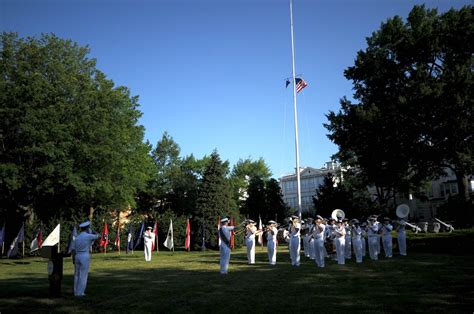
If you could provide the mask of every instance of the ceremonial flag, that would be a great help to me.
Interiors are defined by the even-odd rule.
[[[233,249],[234,249],[234,243],[235,245],[234,239],[235,241],[234,236],[234,230],[232,229],[230,233],[231,236],[230,241],[230,248]],[[230,226],[234,226],[234,221],[232,217],[230,221]]]
[[[114,244],[118,250],[118,251],[120,255],[120,221],[118,221],[117,231],[116,236],[114,243]]]
[[[60,233],[60,224],[58,224],[52,232],[51,232],[43,243],[43,246],[53,246],[57,244],[58,244],[58,250],[59,252]]]
[[[36,236],[32,241],[30,245],[30,253],[31,253],[37,250],[41,249],[42,245],[42,232],[40,227]]]
[[[5,222],[3,226],[3,227],[0,231],[0,243],[2,247],[2,252],[1,252],[3,256],[4,239],[5,237]]]
[[[308,85],[303,79],[299,78],[295,78],[296,86],[296,91],[299,92],[303,89]]]
[[[159,223],[155,222],[153,230],[154,235],[155,233],[155,238],[153,242],[152,243],[152,251],[154,250],[155,242],[156,244],[156,251],[159,251],[158,238],[158,224]]]
[[[75,225],[74,227],[71,236],[68,246],[68,254],[70,254],[74,249],[75,251],[75,240],[78,234],[77,233],[77,229]]]
[[[131,250],[133,253],[133,248],[134,244],[133,239],[133,228],[131,224],[129,226],[127,238],[127,247],[126,251],[127,255]]]
[[[188,217],[187,221],[186,234],[185,245],[185,249],[189,251],[190,251],[190,221]]]
[[[12,256],[16,256],[18,253],[18,243],[23,242],[24,240],[24,224],[23,224],[19,231],[19,232],[15,238],[10,246],[9,250],[7,253],[7,257],[9,258]]]
[[[143,221],[140,229],[138,233],[136,238],[136,242],[134,248],[135,249],[139,246],[141,242],[141,239],[143,236],[144,229],[145,225]]]
[[[102,234],[102,236],[100,242],[100,246],[104,248],[106,253],[106,248],[108,244],[108,227],[107,223],[104,223],[104,228]]]
[[[262,221],[260,215],[259,216],[259,223],[258,230],[260,231],[258,235],[258,242],[262,247],[263,245],[263,238]]]
[[[171,218],[169,228],[165,242],[162,244],[170,250],[172,249],[174,250],[173,230],[172,222]]]
[[[221,244],[220,231],[220,217],[218,217],[218,242],[219,248]]]

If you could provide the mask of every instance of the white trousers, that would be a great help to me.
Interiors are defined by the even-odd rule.
[[[74,296],[83,296],[87,285],[88,274],[90,263],[90,257],[88,252],[80,253],[76,254],[75,259],[74,288]]]
[[[310,252],[309,251],[309,255],[310,259],[314,260],[316,257],[315,249],[315,245],[314,241],[315,242],[314,238],[311,237],[309,241],[309,243],[308,248]]]
[[[145,261],[151,261],[152,255],[152,244],[151,242],[149,243],[145,243],[144,248]]]
[[[336,253],[338,264],[342,265],[345,264],[345,237],[338,237],[336,240]]]
[[[269,263],[271,265],[276,265],[276,243],[272,240],[271,240],[267,242],[267,246]]]
[[[248,263],[250,264],[254,264],[255,262],[255,238],[246,238],[245,242],[247,247],[247,255]]]
[[[291,236],[290,239],[289,247],[290,251],[290,255],[292,266],[299,266],[300,264],[300,237],[295,237]]]
[[[325,258],[327,254],[326,251],[324,244],[324,240],[322,238],[318,238],[313,241],[314,243],[314,250],[313,248],[315,255],[315,261],[318,267],[325,267]]]
[[[406,250],[406,236],[405,232],[401,232],[397,234],[398,245],[399,249],[400,255],[405,256],[407,255]]]
[[[362,257],[365,257],[366,255],[366,250],[367,252],[366,245],[366,241],[365,237],[361,237],[362,251]]]
[[[370,258],[373,260],[377,260],[378,258],[378,245],[380,241],[378,236],[369,236],[368,240],[369,252]]]
[[[347,259],[351,259],[352,252],[351,241],[351,237],[346,235],[345,240],[345,258]]]
[[[364,240],[360,238],[353,238],[352,240],[352,244],[357,263],[361,263],[362,261],[363,256],[362,251],[362,244]]]
[[[389,236],[387,236],[383,237],[383,248],[385,253],[385,257],[390,258],[392,257],[392,238],[390,234]]]
[[[231,251],[229,247],[226,244],[222,243],[221,242],[220,249],[220,273],[223,274],[227,274],[228,270],[229,263],[230,259],[230,255]]]

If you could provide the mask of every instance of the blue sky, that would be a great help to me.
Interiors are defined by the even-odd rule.
[[[291,76],[291,54],[289,0],[120,0],[114,1],[0,0],[0,31],[16,31],[21,36],[37,36],[43,33],[52,33],[91,47],[90,57],[97,59],[97,67],[118,85],[128,86],[133,96],[138,94],[143,115],[140,121],[146,128],[145,136],[154,146],[166,130],[181,147],[182,156],[193,154],[199,158],[217,149],[223,160],[228,160],[232,166],[241,158],[265,159],[275,178],[293,172],[295,167],[295,149],[292,92],[291,88],[285,89],[285,78]],[[472,1],[352,0],[294,0],[296,71],[310,84],[298,96],[300,166],[321,167],[338,148],[327,139],[326,121],[325,113],[339,110],[339,98],[352,95],[352,84],[344,78],[342,71],[353,64],[357,51],[366,47],[365,38],[379,28],[381,22],[396,15],[406,18],[413,5],[423,3],[442,12],[452,7],[458,8]]]

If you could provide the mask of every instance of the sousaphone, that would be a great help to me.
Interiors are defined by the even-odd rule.
[[[331,216],[332,218],[336,220],[336,221],[341,220],[345,218],[345,214],[343,210],[339,209],[336,209],[332,211]]]
[[[408,205],[406,204],[399,204],[396,209],[396,213],[397,217],[402,218],[406,218],[409,214],[410,209]]]

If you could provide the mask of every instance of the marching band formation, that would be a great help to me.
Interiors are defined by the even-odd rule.
[[[221,274],[227,274],[230,257],[230,244],[231,231],[243,227],[244,229],[234,234],[244,233],[247,250],[247,259],[249,264],[255,264],[255,256],[256,236],[263,235],[267,238],[268,261],[270,265],[276,265],[277,241],[277,235],[281,232],[282,237],[288,244],[292,266],[298,267],[300,263],[300,256],[301,244],[303,245],[304,255],[308,258],[315,261],[317,267],[323,268],[327,259],[335,261],[341,266],[354,256],[356,263],[362,263],[368,249],[370,259],[376,261],[383,250],[385,258],[392,258],[393,254],[392,241],[392,230],[396,231],[399,252],[401,256],[406,256],[406,243],[405,226],[414,227],[405,220],[408,215],[409,207],[398,206],[397,211],[398,219],[395,230],[389,217],[384,217],[382,222],[378,222],[378,216],[372,214],[366,221],[361,223],[358,219],[347,220],[343,211],[339,209],[333,210],[331,218],[327,219],[317,215],[315,219],[309,218],[303,221],[297,216],[293,216],[287,219],[290,223],[281,226],[276,222],[270,219],[264,229],[258,230],[255,221],[248,219],[238,226],[228,226],[229,218],[221,219],[221,226],[219,230],[221,257]]]

